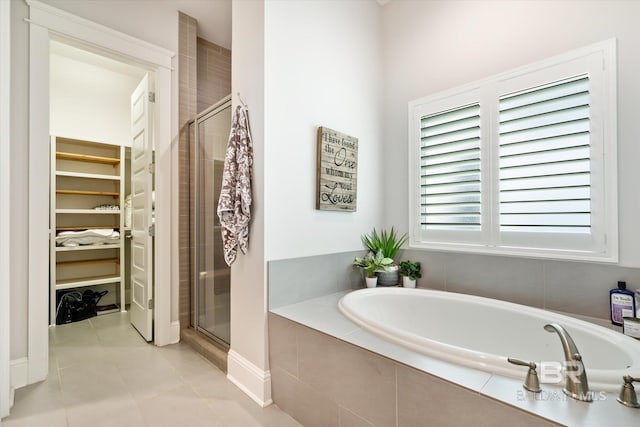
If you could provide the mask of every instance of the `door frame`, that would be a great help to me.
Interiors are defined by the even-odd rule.
[[[168,261],[155,263],[154,316],[154,343],[159,346],[179,341],[179,323],[171,321],[172,280],[174,276],[171,259],[172,253],[172,213],[177,207],[171,202],[177,198],[172,196],[172,177],[177,171],[172,170],[172,124],[171,110],[172,64],[175,54],[168,50],[34,0],[25,0],[29,7],[29,132],[29,206],[28,355],[28,384],[45,379],[48,371],[48,312],[49,308],[48,271],[41,266],[48,258],[49,221],[48,217],[49,175],[41,172],[49,170],[48,146],[50,129],[49,122],[49,45],[52,37],[88,50],[147,69],[155,74],[155,108],[154,133],[156,153],[155,170],[164,172],[156,174],[156,259]]]

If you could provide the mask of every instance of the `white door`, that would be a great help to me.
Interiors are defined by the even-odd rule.
[[[132,218],[131,269],[131,304],[130,311],[131,323],[147,341],[151,341],[153,336],[153,246],[152,231],[153,225],[152,214],[153,168],[152,125],[153,121],[153,104],[150,99],[150,83],[148,73],[142,80],[131,96],[132,136],[131,165]]]

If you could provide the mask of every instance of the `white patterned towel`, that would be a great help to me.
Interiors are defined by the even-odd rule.
[[[224,163],[222,187],[218,203],[217,211],[222,227],[222,237],[224,248],[224,255],[226,263],[230,266],[235,261],[238,248],[245,254],[248,247],[249,227],[251,216],[250,210],[252,201],[252,176],[253,150],[247,111],[242,106],[237,106],[233,119]]]

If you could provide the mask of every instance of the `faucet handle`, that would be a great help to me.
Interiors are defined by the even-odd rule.
[[[634,382],[640,382],[640,378],[634,378],[628,375],[623,377],[624,383],[622,387],[617,401],[626,406],[634,408],[640,408],[637,397],[634,387],[632,383]]]
[[[528,362],[522,360],[509,357],[507,358],[508,362],[516,365],[529,367],[523,386],[527,390],[536,393],[542,392],[540,385],[536,369],[537,367],[536,363],[532,361]]]

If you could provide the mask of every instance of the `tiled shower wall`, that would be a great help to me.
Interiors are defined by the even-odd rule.
[[[197,38],[197,111],[201,112],[231,93],[231,51],[201,38]]]
[[[190,283],[190,254],[191,250],[189,226],[190,222],[191,200],[189,186],[189,131],[188,122],[194,118],[197,112],[197,22],[194,18],[179,12],[179,130],[179,259],[179,316],[181,328],[189,327],[190,293],[189,289]]]
[[[193,155],[195,151],[189,144],[193,137],[189,138],[188,122],[194,119],[197,114],[231,93],[231,51],[201,38],[197,37],[197,20],[180,12],[179,17],[179,126],[180,130],[179,141],[179,242],[180,251],[179,266],[180,271],[179,294],[179,316],[182,329],[190,326],[190,274],[193,268],[190,255],[194,250],[190,237],[190,213],[194,212],[194,195],[188,184],[193,177]]]

